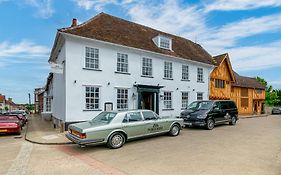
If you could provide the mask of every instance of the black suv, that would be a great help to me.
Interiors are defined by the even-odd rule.
[[[181,112],[180,117],[184,119],[184,125],[189,127],[194,126],[201,126],[205,127],[210,130],[213,129],[216,124],[218,124],[228,122],[232,125],[235,125],[237,120],[238,120],[238,112],[236,104],[232,101],[226,100],[208,100],[206,101],[195,101],[190,104],[187,109]]]

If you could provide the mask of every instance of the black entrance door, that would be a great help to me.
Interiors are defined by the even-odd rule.
[[[165,86],[157,86],[147,85],[135,84],[137,85],[133,85],[137,88],[138,96],[138,109],[148,109],[153,111],[159,114],[159,94],[160,88],[162,88]]]
[[[141,105],[142,109],[148,109],[153,111],[155,110],[154,101],[154,93],[148,92],[142,92],[141,95],[142,93]]]

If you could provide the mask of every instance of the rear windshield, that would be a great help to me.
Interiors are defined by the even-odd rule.
[[[101,123],[99,122],[106,123],[110,123],[114,117],[115,117],[117,113],[111,112],[102,112],[94,118],[93,117],[92,122],[94,122]]]

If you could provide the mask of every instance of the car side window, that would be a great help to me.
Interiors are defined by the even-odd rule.
[[[213,106],[213,109],[220,110],[221,108],[221,106],[219,102],[215,102]]]
[[[229,109],[229,105],[228,102],[224,101],[225,102],[221,102],[221,108],[224,109]]]
[[[148,111],[143,111],[142,113],[145,121],[146,120],[153,120],[157,119],[157,118],[153,112]]]
[[[142,121],[143,120],[140,112],[130,112],[128,113],[127,113],[123,121],[123,123],[129,122],[133,122]]]

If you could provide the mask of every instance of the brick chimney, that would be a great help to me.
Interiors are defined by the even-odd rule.
[[[8,98],[8,101],[12,101],[12,98]]]
[[[74,18],[72,19],[72,23],[71,27],[73,27],[77,26],[77,20],[78,19]]]

